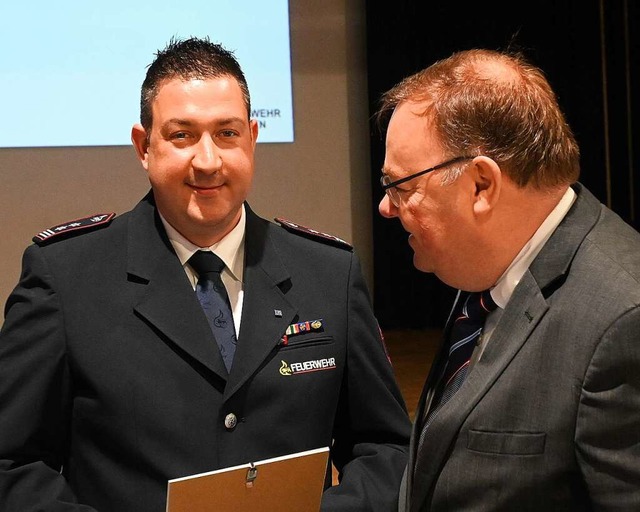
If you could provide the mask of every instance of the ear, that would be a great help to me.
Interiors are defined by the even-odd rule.
[[[474,182],[475,190],[473,200],[473,210],[475,215],[485,215],[494,209],[499,199],[502,187],[502,173],[499,165],[491,158],[484,156],[478,156],[472,161],[473,169],[469,171]]]
[[[251,118],[250,123],[250,128],[252,139],[252,145],[254,149],[256,145],[258,136],[258,124],[257,120]]]
[[[138,157],[141,163],[145,170],[148,170],[148,143],[147,132],[140,123],[133,125],[131,132],[131,139],[134,147],[136,151]]]

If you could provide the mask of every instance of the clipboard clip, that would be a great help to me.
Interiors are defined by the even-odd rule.
[[[252,488],[257,477],[257,473],[258,469],[254,464],[255,463],[250,463],[250,467],[247,472],[246,479],[246,487],[248,488]]]

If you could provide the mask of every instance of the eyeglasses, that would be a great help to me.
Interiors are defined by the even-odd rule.
[[[383,174],[380,179],[381,186],[388,196],[394,206],[398,207],[400,203],[400,197],[398,189],[396,187],[399,185],[415,178],[450,165],[461,161],[473,159],[475,157],[467,156],[459,156],[422,171],[410,175],[395,181],[390,181],[390,176]]]

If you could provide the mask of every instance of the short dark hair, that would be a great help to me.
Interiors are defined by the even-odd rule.
[[[503,167],[506,174],[519,186],[531,185],[540,189],[574,183],[579,177],[579,148],[572,132],[558,104],[556,96],[541,70],[527,61],[522,54],[480,49],[473,49],[456,53],[405,79],[383,95],[378,119],[381,123],[402,102],[413,102],[424,104],[423,115],[430,119],[448,156],[467,155],[471,156],[484,155],[493,159]]]
[[[164,49],[157,52],[156,57],[149,67],[141,89],[140,112],[140,121],[145,130],[149,133],[152,125],[152,104],[163,82],[177,78],[183,80],[217,78],[228,76],[235,78],[242,92],[249,117],[251,112],[250,95],[246,79],[242,70],[232,51],[226,49],[220,45],[212,42],[207,38],[198,38],[192,37],[184,40],[172,38]]]

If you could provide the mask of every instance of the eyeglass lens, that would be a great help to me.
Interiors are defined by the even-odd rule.
[[[385,191],[390,200],[395,207],[398,207],[400,203],[400,196],[397,189],[395,187],[391,187],[386,189]],[[381,185],[384,187],[393,181],[386,175],[382,175],[380,181]]]

